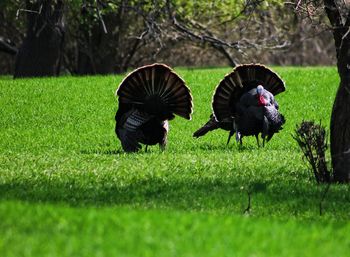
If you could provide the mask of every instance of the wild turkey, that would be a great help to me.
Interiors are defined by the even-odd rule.
[[[232,136],[236,133],[236,140],[242,143],[242,137],[253,135],[257,138],[257,142],[259,146],[258,136],[261,132],[264,146],[265,140],[269,141],[275,133],[282,129],[282,125],[286,122],[283,115],[279,113],[279,105],[273,96],[285,91],[285,84],[277,74],[265,66],[258,64],[247,64],[238,66],[221,81],[215,90],[212,103],[213,113],[210,117],[209,121],[192,135],[197,138],[204,135],[208,132],[220,128],[230,131],[227,143],[228,144]]]
[[[159,144],[161,149],[165,148],[167,141],[167,135],[169,128],[168,121],[174,118],[175,114],[190,120],[192,111],[192,96],[184,81],[169,67],[163,64],[155,63],[155,64],[143,66],[135,70],[125,77],[121,83],[116,93],[119,98],[119,107],[115,116],[116,124],[115,131],[121,142],[122,148],[127,152],[135,152],[141,149],[141,144],[150,145]]]

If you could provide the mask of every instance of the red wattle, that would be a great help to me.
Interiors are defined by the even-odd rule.
[[[258,105],[261,106],[265,106],[266,105],[266,101],[264,97],[262,95],[258,95]]]

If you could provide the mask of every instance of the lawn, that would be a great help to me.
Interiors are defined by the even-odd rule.
[[[325,199],[320,203],[325,186],[317,185],[310,174],[292,135],[296,125],[304,119],[320,121],[329,128],[330,114],[339,80],[335,67],[274,67],[286,83],[287,91],[277,96],[281,111],[287,119],[284,129],[263,148],[257,148],[255,138],[244,138],[243,147],[239,147],[234,140],[226,147],[228,132],[216,130],[199,139],[192,138],[192,133],[208,120],[211,109],[210,104],[213,90],[230,68],[200,69],[176,68],[191,89],[194,100],[194,110],[192,122],[178,117],[171,122],[167,150],[161,153],[157,146],[149,147],[149,152],[126,154],[121,151],[121,146],[114,133],[114,116],[117,109],[117,100],[114,93],[123,76],[68,77],[13,80],[9,77],[0,77],[0,256],[348,256],[350,248],[350,187],[346,185],[332,185]],[[248,205],[248,192],[251,198],[250,211],[244,212]]]

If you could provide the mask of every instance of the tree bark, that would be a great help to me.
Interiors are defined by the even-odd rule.
[[[350,10],[348,10],[348,16],[342,18],[340,11],[336,4],[335,0],[324,0],[325,10],[333,28],[333,34],[335,42],[337,59],[337,67],[340,78],[340,83],[334,103],[331,118],[331,128],[330,139],[332,162],[335,182],[344,183],[350,183],[350,26]]]
[[[345,41],[343,38],[343,44],[337,62],[338,70],[340,77],[340,85],[336,95],[335,101],[333,107],[331,119],[331,148],[332,162],[334,173],[334,180],[337,182],[346,183],[350,183],[350,68],[350,41],[348,37]]]
[[[63,0],[51,1],[53,0],[39,0],[33,3],[28,0],[26,1],[27,23],[27,31],[26,36],[18,52],[16,59],[14,78],[24,77],[59,76],[64,38],[64,30],[63,11],[64,5]]]
[[[339,87],[333,107],[331,119],[331,147],[332,163],[334,174],[334,181],[342,183],[350,183],[350,115],[350,82],[349,75],[343,75],[343,79],[341,75],[340,87]]]

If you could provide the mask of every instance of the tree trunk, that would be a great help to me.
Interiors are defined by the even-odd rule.
[[[14,78],[23,77],[59,76],[64,37],[63,6],[64,8],[63,0],[52,1],[48,0],[36,1],[34,4],[27,0],[26,2],[27,14],[27,33],[22,45],[19,50],[16,59]]]
[[[334,174],[334,180],[337,182],[345,183],[350,183],[350,81],[349,76],[350,70],[347,71],[348,74],[340,74],[341,78],[340,86],[337,93],[333,108],[331,119],[331,134],[330,132],[331,140],[331,148],[332,162]]]
[[[331,119],[331,129],[330,138],[332,162],[335,182],[346,183],[350,183],[350,32],[349,28],[350,22],[350,10],[349,10],[346,18],[338,11],[345,8],[338,8],[336,4],[335,0],[324,0],[326,12],[333,28],[333,34],[335,42],[337,58],[337,66],[340,79],[340,85],[336,95],[335,101],[333,107]]]
[[[334,178],[336,182],[346,183],[350,183],[350,40],[344,38],[343,41],[340,53],[337,60],[338,71],[340,76],[340,85],[336,95],[335,101],[333,107],[331,119],[331,148],[332,162],[334,173]]]

